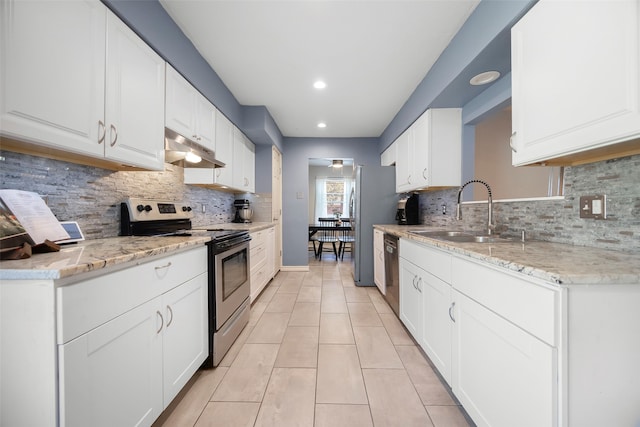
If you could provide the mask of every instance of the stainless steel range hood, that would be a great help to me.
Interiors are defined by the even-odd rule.
[[[188,168],[215,168],[224,167],[225,163],[216,160],[214,151],[210,150],[203,146],[170,129],[165,128],[165,162]],[[192,157],[195,161],[188,161]],[[200,161],[196,160],[200,157]]]

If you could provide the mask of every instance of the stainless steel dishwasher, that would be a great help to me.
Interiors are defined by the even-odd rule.
[[[399,316],[399,269],[398,246],[398,237],[391,234],[385,233],[384,236],[384,256],[386,291],[385,298],[388,303],[397,316]]]

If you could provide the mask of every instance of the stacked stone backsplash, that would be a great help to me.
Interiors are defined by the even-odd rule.
[[[194,217],[192,221],[194,226],[229,222],[233,219],[235,211],[233,207],[234,194],[184,184],[182,167],[166,164],[164,172],[137,172],[113,171],[6,151],[0,151],[0,189],[16,189],[35,192],[45,197],[50,208],[58,220],[77,220],[87,239],[94,239],[118,236],[120,224],[120,204],[128,197],[136,197],[187,203],[194,208]],[[201,212],[204,204],[206,213]]]
[[[527,238],[583,246],[597,247],[632,252],[640,251],[640,155],[565,168],[564,179],[564,199],[499,202],[493,204],[494,222],[499,233],[519,237],[522,230],[526,230]],[[487,219],[487,203],[462,204],[462,221],[455,220],[457,189],[450,189],[441,191],[420,193],[420,203],[422,224],[455,228],[463,228],[481,231],[486,229]],[[607,194],[607,220],[582,219],[579,216],[579,201],[581,196]],[[442,214],[442,205],[446,206],[446,214]]]

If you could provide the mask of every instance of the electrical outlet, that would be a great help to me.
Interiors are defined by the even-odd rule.
[[[202,204],[202,213],[205,213],[206,211],[206,205],[204,204]]]
[[[592,196],[584,196],[580,197],[580,218],[595,219],[606,219],[606,195],[594,195]]]

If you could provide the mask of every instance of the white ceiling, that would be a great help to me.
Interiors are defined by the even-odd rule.
[[[285,137],[377,137],[382,133],[477,5],[480,0],[230,0],[159,0],[162,5],[242,105],[265,105]],[[321,91],[314,89],[313,84],[318,78],[327,82],[327,88]],[[328,123],[326,128],[320,130],[316,124],[321,121]]]

